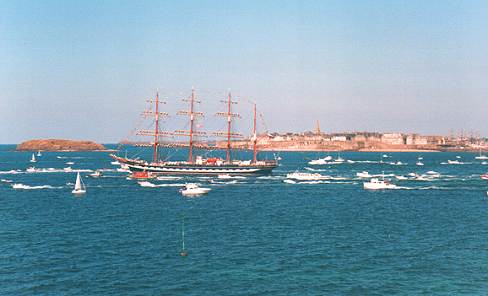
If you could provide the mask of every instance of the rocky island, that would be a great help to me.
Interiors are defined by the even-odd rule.
[[[108,151],[103,145],[96,143],[92,141],[83,141],[60,139],[36,139],[34,140],[29,140],[17,145],[16,150],[19,151],[83,151]]]

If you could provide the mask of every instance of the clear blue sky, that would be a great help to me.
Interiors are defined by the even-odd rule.
[[[181,93],[188,94],[194,85],[207,102],[219,100],[229,88],[237,95],[257,101],[270,131],[301,131],[313,129],[317,118],[325,132],[354,130],[416,132],[427,134],[446,134],[450,131],[472,130],[488,136],[488,1],[482,1],[139,1],[2,1],[0,7],[0,143],[16,143],[27,139],[48,137],[90,139],[102,142],[115,142],[125,137],[134,126],[145,99],[158,90],[174,99]],[[180,103],[170,101],[168,109]],[[210,110],[214,105],[203,107]]]

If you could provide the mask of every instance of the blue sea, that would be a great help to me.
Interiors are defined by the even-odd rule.
[[[311,166],[309,160],[324,157],[327,153],[280,153],[281,165],[269,176],[228,179],[189,177],[151,181],[157,187],[142,187],[134,180],[126,180],[127,173],[117,171],[107,152],[43,152],[35,164],[28,163],[32,153],[12,151],[16,146],[0,145],[0,295],[461,295],[488,295],[488,181],[479,178],[488,171],[488,165],[476,159],[473,153],[340,153],[345,163]],[[399,188],[392,190],[366,191],[357,173],[364,171],[376,175],[383,175]],[[327,181],[285,183],[286,174],[297,170],[331,176]],[[193,181],[212,189],[208,195],[192,198],[184,197],[178,192],[182,185]],[[88,191],[83,197],[75,197],[71,192],[76,175],[80,171]],[[181,257],[183,222],[188,257]],[[87,174],[96,169],[102,169],[103,177],[91,179]],[[420,155],[425,166],[414,165]],[[458,160],[461,164],[447,164],[447,160]],[[25,172],[32,164],[37,169],[33,172]],[[273,157],[272,153],[261,153],[261,157]],[[135,154],[135,148],[129,148],[129,155]]]

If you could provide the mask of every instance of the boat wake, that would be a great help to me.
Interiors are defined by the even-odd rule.
[[[296,185],[303,184],[313,185],[316,184],[357,184],[356,182],[348,181],[329,181],[325,180],[309,181],[297,181],[289,179],[286,179],[282,182],[289,184],[298,184]]]
[[[264,180],[279,180],[285,178],[282,176],[260,176],[255,179]]]
[[[10,170],[8,171],[0,171],[0,174],[19,174],[23,173],[23,171],[17,170]]]
[[[29,168],[24,172],[27,173],[64,173],[81,172],[79,173],[86,172],[93,172],[92,170],[88,169],[72,169],[71,167],[67,167],[62,169],[50,168]]]
[[[54,187],[49,185],[31,186],[20,183],[14,183],[16,184],[12,184],[12,188],[15,189],[29,190],[42,189],[55,189],[64,188],[62,187]]]
[[[184,184],[175,183],[173,184],[156,184],[146,181],[139,181],[138,184],[142,187],[152,187],[150,188],[159,187],[182,187],[186,185]]]

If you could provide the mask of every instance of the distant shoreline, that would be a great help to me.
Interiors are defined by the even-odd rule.
[[[331,150],[317,149],[302,149],[287,148],[283,149],[259,149],[259,151],[276,152],[424,152],[428,153],[447,152],[452,152],[450,151],[433,150],[411,149],[371,149],[349,150],[337,150],[329,149]],[[472,152],[470,151],[462,151],[465,152]]]

